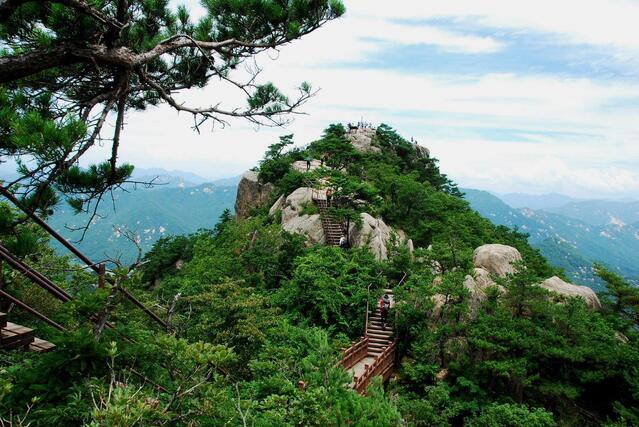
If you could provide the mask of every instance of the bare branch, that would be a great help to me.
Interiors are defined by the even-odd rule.
[[[281,126],[285,122],[277,122],[276,117],[291,114],[302,114],[295,110],[318,92],[317,91],[306,94],[302,94],[298,100],[293,103],[286,103],[285,108],[263,111],[265,110],[254,110],[250,109],[242,111],[238,109],[232,110],[224,110],[220,109],[216,106],[205,108],[197,108],[189,107],[179,103],[159,84],[151,79],[143,72],[140,70],[136,73],[141,77],[142,81],[155,90],[161,98],[178,111],[183,111],[193,114],[194,118],[198,116],[202,116],[203,120],[196,123],[194,127],[199,127],[207,118],[221,123],[225,123],[217,116],[224,116],[247,119],[257,124],[266,125],[266,123],[259,121],[260,118],[267,119],[270,125]]]

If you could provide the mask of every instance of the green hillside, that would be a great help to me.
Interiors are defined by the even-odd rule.
[[[161,186],[150,189],[140,188],[127,191],[119,190],[114,193],[114,204],[109,200],[102,203],[97,216],[93,219],[84,237],[76,246],[94,260],[114,259],[119,258],[125,263],[133,262],[137,254],[137,246],[124,236],[128,229],[138,239],[143,252],[148,251],[159,238],[171,235],[183,235],[192,233],[202,228],[211,229],[225,209],[233,209],[236,193],[236,187],[218,186],[210,183],[189,187],[172,186],[167,188]],[[49,221],[50,225],[70,241],[80,241],[84,230],[73,230],[86,226],[91,217],[87,214],[75,214],[69,206],[61,204]],[[63,254],[67,253],[60,244],[53,245]]]
[[[253,192],[254,209],[244,218],[224,214],[212,229],[198,233],[159,239],[136,270],[114,269],[108,273],[112,283],[97,289],[94,278],[45,246],[46,236],[21,223],[40,244],[23,256],[37,268],[47,272],[74,297],[68,304],[54,303],[18,275],[4,274],[5,287],[68,328],[67,332],[57,331],[16,308],[11,320],[36,327],[39,335],[58,345],[50,354],[0,351],[2,390],[0,417],[19,414],[33,426],[63,425],[126,426],[344,426],[625,426],[639,423],[639,371],[639,291],[605,268],[597,269],[609,292],[591,300],[554,294],[537,285],[549,277],[562,274],[528,243],[526,236],[480,216],[462,197],[456,185],[439,170],[436,159],[385,125],[370,131],[370,147],[357,149],[341,125],[330,125],[321,138],[302,149],[292,148],[292,135],[270,146],[257,170],[267,197]],[[331,201],[323,219],[363,227],[364,213],[405,232],[415,245],[414,252],[394,236],[387,241],[388,259],[374,256],[366,244],[351,248],[314,244],[300,233],[283,231],[284,213],[269,209],[277,199],[309,188],[331,188]],[[167,193],[146,192],[138,198],[152,211],[140,226],[150,228],[196,215],[190,202],[212,194],[198,187]],[[514,270],[508,275],[478,267],[473,249],[491,243],[509,245],[482,249],[521,255],[522,261],[500,259]],[[343,350],[359,340],[366,330],[362,372],[355,374],[343,367]],[[395,299],[385,322],[376,309],[378,300],[390,287]],[[123,297],[123,286],[160,317],[156,322]],[[324,160],[323,165],[307,172],[292,167],[294,162],[310,158]],[[304,222],[324,205],[315,200],[296,213]],[[25,240],[6,234],[6,241],[15,250],[25,247]],[[483,269],[489,282],[480,286],[473,276]],[[359,393],[351,388],[364,376],[370,381]],[[119,197],[117,207],[130,202],[128,193]],[[367,369],[387,363],[378,376]],[[7,216],[20,216],[4,207]]]
[[[591,225],[615,225],[619,226],[639,223],[639,202],[622,202],[602,200],[589,200],[591,201],[572,202],[561,206],[548,209],[549,212],[557,213],[572,218],[579,219]]]

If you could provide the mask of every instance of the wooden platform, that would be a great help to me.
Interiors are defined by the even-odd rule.
[[[41,352],[47,352],[52,350],[56,347],[53,343],[37,338],[35,338],[33,342],[29,345],[29,349],[30,351]]]
[[[35,332],[33,329],[7,321],[7,313],[0,313],[0,349],[5,349],[9,350],[14,349],[20,349],[39,352],[44,352],[49,351],[55,348],[55,345],[47,341],[35,337]]]

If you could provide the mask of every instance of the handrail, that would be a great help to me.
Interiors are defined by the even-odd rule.
[[[401,286],[406,278],[408,273],[406,272],[402,272],[404,273],[401,280],[400,280],[396,286],[397,287]]]
[[[61,331],[66,332],[66,329],[62,326],[44,315],[28,305],[17,298],[9,294],[2,290],[0,290],[0,296],[7,299],[21,308],[34,315],[46,323],[52,326]]]
[[[395,329],[398,324],[398,317],[399,311],[396,304],[395,303],[394,317],[394,321]],[[401,280],[400,280],[396,286],[396,288],[402,285],[404,282],[406,278],[408,273],[406,272],[405,271]]]
[[[343,358],[338,364],[346,369],[350,368],[362,359],[366,354],[368,350],[369,338],[367,337],[362,337],[343,352]]]
[[[371,378],[380,374],[385,376],[389,369],[394,363],[394,359],[397,340],[395,340],[390,345],[386,347],[380,355],[375,359],[371,365],[366,365],[363,373],[360,377],[355,379],[353,387],[359,394],[365,394],[367,388]]]
[[[41,274],[36,270],[30,267],[20,260],[14,257],[5,247],[0,244],[0,258],[4,259],[9,265],[17,270],[33,282],[47,291],[61,301],[66,302],[71,300],[71,296],[65,291],[52,282],[51,280]]]
[[[366,310],[365,319],[365,330],[364,332],[365,336],[368,336],[368,332],[369,314],[370,294],[370,289],[373,284],[373,282],[372,282],[368,285],[367,290]]]
[[[10,201],[14,205],[21,210],[42,228],[82,261],[98,275],[100,274],[100,268],[98,264],[94,263],[67,240],[58,233],[36,214],[27,208],[4,186],[0,185],[0,193]],[[125,297],[144,312],[155,321],[167,329],[168,325],[157,315],[131,294],[126,289],[121,286],[117,286],[117,290],[124,294]],[[109,283],[114,284],[114,279],[107,277]]]

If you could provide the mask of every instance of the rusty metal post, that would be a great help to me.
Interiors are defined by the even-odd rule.
[[[104,262],[99,264],[98,279],[98,288],[104,288],[105,286],[105,282],[106,270]]]

